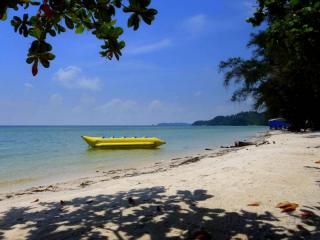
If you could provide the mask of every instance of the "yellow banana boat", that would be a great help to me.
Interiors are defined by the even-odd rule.
[[[81,136],[87,143],[90,146],[94,148],[108,148],[112,149],[117,148],[155,148],[161,145],[165,144],[166,143],[162,140],[158,138],[154,137],[144,137],[138,138],[132,137],[128,138],[124,137],[120,138],[109,138],[99,137],[85,136]]]

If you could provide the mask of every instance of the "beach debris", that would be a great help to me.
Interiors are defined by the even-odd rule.
[[[88,204],[90,204],[94,202],[92,201],[94,200],[90,199],[85,202]]]
[[[128,203],[131,205],[135,205],[135,200],[131,197],[128,198]]]
[[[179,164],[177,165],[183,165],[192,163],[197,162],[202,159],[200,158],[202,157],[193,157],[189,159],[188,159],[184,161],[183,161]]]
[[[40,192],[52,191],[53,192],[57,190],[58,189],[57,186],[50,185],[48,186],[44,186],[34,187],[30,188],[29,192],[33,193]]]
[[[39,201],[39,199],[35,199],[35,200],[30,203],[40,202]]]
[[[9,194],[8,195],[7,193],[6,198],[8,198],[8,199],[13,197],[13,195]]]
[[[81,183],[80,186],[80,187],[84,187],[88,186],[94,182],[91,181],[85,181]]]
[[[241,147],[245,146],[256,145],[256,143],[252,142],[241,141],[237,141],[234,143],[234,147]]]
[[[254,207],[256,207],[260,206],[261,203],[259,202],[252,202],[254,203],[250,203],[246,206]]]
[[[62,200],[60,200],[60,205],[64,205],[66,203]]]
[[[316,164],[320,164],[320,160],[319,160],[315,162]]]
[[[205,150],[210,151],[214,150],[210,148],[205,148]]]
[[[311,211],[305,210],[302,210],[300,216],[302,217],[300,218],[306,219],[311,217],[315,214]]]
[[[278,208],[282,209],[282,212],[290,212],[295,211],[297,207],[298,207],[300,206],[296,203],[287,202],[283,202],[278,204],[277,203],[276,208]]]
[[[256,146],[258,146],[266,144],[270,144],[270,142],[268,141],[264,141],[256,143]]]

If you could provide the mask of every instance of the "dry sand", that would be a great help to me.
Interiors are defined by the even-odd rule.
[[[272,144],[244,147],[237,149],[224,149],[223,152],[207,151],[206,155],[172,160],[138,171],[134,169],[97,173],[96,176],[50,186],[39,187],[13,193],[0,195],[0,239],[193,239],[200,235],[205,239],[320,239],[320,164],[316,163],[320,158],[320,133],[293,134],[289,133],[273,133],[267,140]],[[286,213],[275,207],[278,203],[287,201],[296,203],[300,206],[294,211]],[[257,206],[247,206],[252,204]]]

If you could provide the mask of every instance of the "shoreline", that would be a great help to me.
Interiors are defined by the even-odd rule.
[[[171,159],[164,159],[147,165],[142,167],[134,168],[123,168],[107,170],[95,170],[95,173],[86,172],[86,177],[80,177],[79,175],[75,175],[72,177],[66,177],[61,180],[54,178],[50,180],[45,180],[43,184],[30,184],[30,186],[24,187],[15,186],[13,191],[0,191],[0,202],[6,198],[11,198],[11,196],[20,195],[31,194],[35,192],[58,191],[60,189],[67,190],[65,189],[73,190],[90,184],[94,184],[100,181],[106,181],[119,178],[137,176],[145,174],[167,171],[173,168],[199,161],[206,157],[217,157],[242,148],[243,147],[229,148],[225,148],[217,146],[211,149],[205,148],[203,151],[195,150],[191,152],[186,156],[181,153],[172,157]],[[256,132],[255,136],[251,136],[242,141],[259,142],[263,142],[269,135],[270,130],[265,132]],[[14,180],[14,182],[20,182],[26,178]],[[3,189],[10,189],[10,187],[6,187]],[[65,186],[72,186],[71,188]]]
[[[97,176],[91,183],[85,178],[81,179],[83,185],[79,186],[81,182],[65,183],[59,186],[49,186],[10,196],[0,201],[0,235],[5,239],[36,239],[40,238],[57,239],[101,238],[116,239],[193,239],[194,234],[201,232],[208,234],[214,239],[319,239],[320,233],[320,184],[320,133],[305,133],[301,134],[272,132],[268,138],[271,144],[209,151],[204,155],[168,161],[166,168],[159,164],[152,170],[138,173],[129,168],[124,172],[110,172],[105,176]],[[275,206],[286,201],[297,204],[297,209],[285,213]]]

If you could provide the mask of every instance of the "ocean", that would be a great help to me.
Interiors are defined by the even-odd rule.
[[[259,132],[267,131],[267,127],[259,126],[216,126],[210,127],[188,126],[77,126],[0,126],[0,192],[8,191],[57,182],[88,176],[98,170],[106,170],[142,167],[160,161],[166,161],[176,157],[191,156],[208,148],[214,149],[223,145],[229,145],[236,141],[254,136]],[[90,149],[86,143],[81,139],[81,135],[102,136],[109,137],[113,136],[118,137],[126,136],[131,137],[155,136],[165,140],[166,144],[157,149],[106,150]]]

